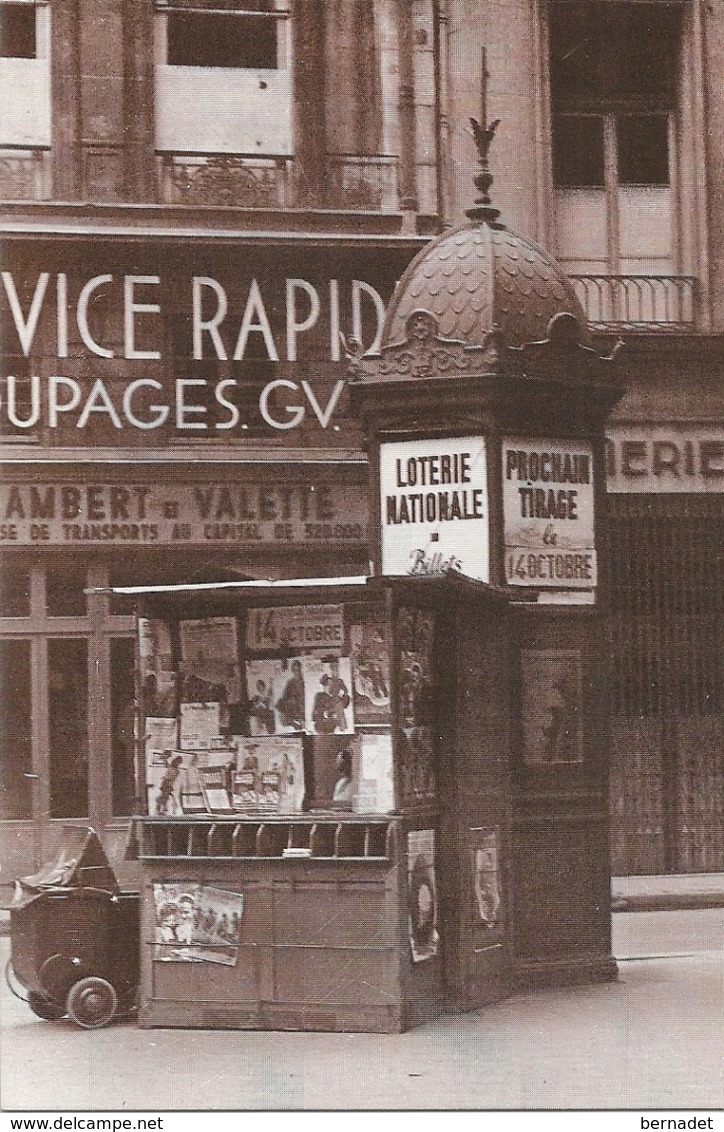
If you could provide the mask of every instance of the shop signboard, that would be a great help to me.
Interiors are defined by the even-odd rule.
[[[231,484],[210,481],[192,484],[89,483],[73,484],[60,481],[36,483],[5,483],[0,486],[0,545],[13,546],[49,545],[82,548],[97,546],[258,546],[287,543],[364,544],[367,538],[367,495],[363,486],[279,482],[269,478]]]
[[[380,448],[380,503],[382,573],[386,575],[429,575],[457,572],[482,581],[489,581],[489,519],[485,439],[479,436],[469,436],[383,443]]]
[[[590,590],[597,585],[597,569],[594,532],[593,454],[591,444],[571,440],[504,438],[502,446],[502,467],[505,557],[505,580],[510,585],[561,590]]]
[[[606,444],[606,484],[608,493],[638,494],[683,493],[724,493],[724,428],[720,425],[675,422],[666,424],[634,423],[608,426]]]

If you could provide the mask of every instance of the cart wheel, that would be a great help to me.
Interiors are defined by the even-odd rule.
[[[44,1020],[55,1021],[62,1019],[66,1012],[63,1007],[39,994],[31,991],[28,995],[27,1002],[30,1008],[36,1016]]]
[[[27,1003],[28,1001],[28,994],[24,986],[20,982],[14,971],[12,964],[12,960],[8,959],[5,968],[5,977],[7,985],[13,995],[20,1000]]]
[[[76,1024],[84,1028],[99,1028],[108,1024],[114,1016],[117,1006],[117,995],[112,985],[104,979],[96,976],[90,976],[80,980],[71,987],[67,1000],[67,1012]]]

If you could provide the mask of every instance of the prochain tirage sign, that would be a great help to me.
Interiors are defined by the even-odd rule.
[[[508,584],[538,588],[573,589],[593,589],[597,582],[597,568],[594,534],[593,454],[590,444],[550,439],[504,438],[502,449],[505,576]]]

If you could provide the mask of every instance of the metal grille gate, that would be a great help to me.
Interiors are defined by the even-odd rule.
[[[612,664],[612,736],[611,769],[612,866],[615,875],[724,870],[724,680],[722,670],[724,627],[724,496],[648,495],[609,495],[611,596],[609,627]]]

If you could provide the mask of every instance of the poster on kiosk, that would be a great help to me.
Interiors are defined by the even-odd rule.
[[[442,574],[453,571],[484,582],[489,581],[489,555],[487,469],[485,439],[479,436],[440,438],[383,443],[380,449],[380,480],[382,573],[386,575],[421,575]]]

